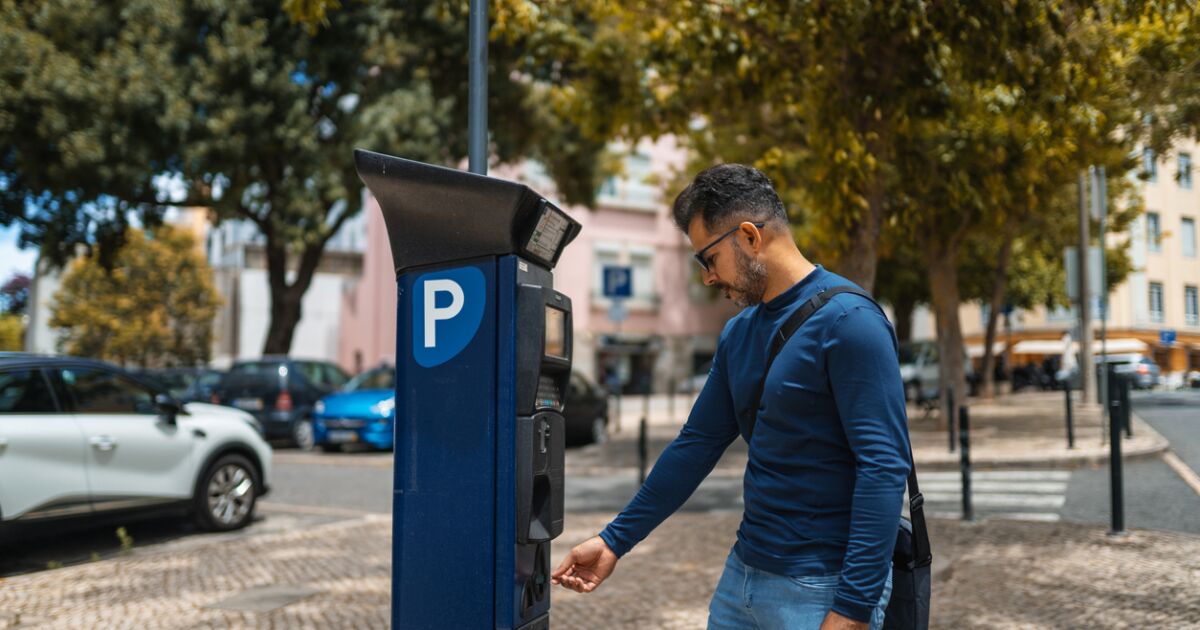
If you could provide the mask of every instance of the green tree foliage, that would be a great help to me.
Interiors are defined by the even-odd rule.
[[[353,167],[352,150],[360,146],[433,163],[455,164],[466,154],[467,15],[466,2],[350,2],[202,0],[122,0],[98,5],[80,0],[0,2],[0,144],[0,224],[22,223],[25,241],[41,245],[49,259],[67,261],[78,243],[98,246],[106,264],[134,214],[146,225],[156,225],[165,203],[210,207],[218,220],[239,219],[254,223],[264,236],[271,298],[270,323],[263,352],[287,353],[301,312],[301,304],[329,240],[348,219],[362,210],[362,186]],[[600,176],[593,158],[604,142],[583,137],[574,125],[555,115],[529,74],[533,70],[519,49],[497,41],[490,49],[489,97],[493,154],[503,162],[529,155],[544,160],[567,202],[590,203]],[[182,183],[182,195],[165,199],[154,179],[165,174]]]
[[[631,0],[585,2],[508,0],[499,4],[497,22],[502,33],[510,26],[531,44],[530,57],[562,60],[550,88],[555,106],[592,135],[629,138],[670,133],[682,137],[701,163],[736,161],[752,163],[774,176],[796,225],[801,248],[898,306],[929,299],[936,315],[945,384],[964,392],[959,267],[964,256],[992,256],[984,276],[993,279],[971,297],[994,302],[1005,296],[1011,260],[1041,251],[1060,251],[1065,241],[1041,242],[1047,220],[1062,228],[1074,215],[1074,204],[1055,201],[1088,163],[1107,167],[1115,205],[1123,202],[1119,181],[1129,169],[1136,110],[1130,89],[1125,4],[1097,0],[1021,0],[999,3],[875,1],[789,3],[769,0],[669,3]],[[877,262],[882,258],[902,266],[886,270],[890,287],[877,287]],[[924,268],[923,282],[895,272]],[[531,39],[529,24],[545,25]],[[581,32],[568,27],[581,22],[590,26]]]
[[[24,327],[20,316],[9,314],[0,314],[0,351],[19,351],[23,349],[23,341]]]
[[[221,303],[211,281],[211,273],[191,234],[163,225],[148,233],[131,228],[123,246],[116,252],[112,269],[106,269],[100,262],[98,253],[78,258],[70,264],[52,303],[50,326],[60,330],[60,350],[70,354],[107,359],[121,364],[146,367],[185,366],[207,363],[210,355],[213,320]]]

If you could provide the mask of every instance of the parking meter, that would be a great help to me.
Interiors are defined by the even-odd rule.
[[[380,204],[387,228],[398,283],[393,524],[392,617],[394,628],[459,628],[536,629],[550,626],[550,543],[563,529],[564,432],[563,401],[570,375],[572,351],[571,301],[553,288],[552,270],[567,244],[580,232],[580,224],[525,185],[360,150],[354,153],[359,175]]]

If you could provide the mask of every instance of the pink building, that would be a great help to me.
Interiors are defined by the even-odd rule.
[[[572,299],[575,316],[575,366],[578,371],[599,381],[617,376],[627,392],[643,391],[648,385],[661,392],[694,374],[706,372],[721,328],[737,308],[700,283],[688,240],[675,228],[662,189],[683,166],[684,156],[669,137],[656,143],[645,141],[633,149],[614,147],[627,154],[624,176],[610,179],[601,187],[596,210],[563,206],[584,227],[579,237],[567,248],[555,271],[556,287]],[[362,282],[344,296],[339,362],[354,371],[395,359],[395,281],[388,242],[380,211],[372,198],[367,205],[367,241]],[[620,265],[632,268],[633,296],[623,302],[628,317],[619,324],[610,319],[611,301],[602,295],[602,272],[606,265]],[[519,168],[496,169],[490,175],[521,181],[554,200],[554,185],[536,163]]]

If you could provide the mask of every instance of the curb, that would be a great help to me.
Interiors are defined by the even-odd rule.
[[[1107,465],[1109,461],[1109,448],[1080,448],[1078,453],[1049,457],[1033,455],[1001,456],[986,458],[974,456],[971,461],[972,470],[1023,469],[1073,469],[1098,467]],[[1123,448],[1122,461],[1131,461],[1157,458],[1170,449],[1169,441],[1134,413],[1133,418],[1135,435],[1149,437],[1149,443],[1135,448]],[[572,467],[569,463],[566,470],[567,475],[589,476],[638,475],[638,466],[590,466],[584,465]],[[915,463],[919,471],[956,471],[961,468],[957,454],[942,456],[932,459],[922,456],[918,452]],[[737,477],[743,475],[743,468],[718,465],[708,477]]]

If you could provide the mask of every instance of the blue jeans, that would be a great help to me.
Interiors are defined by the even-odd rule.
[[[817,630],[832,607],[836,589],[840,578],[839,574],[808,576],[784,576],[766,572],[745,565],[735,552],[730,552],[724,571],[710,603],[708,630]],[[870,630],[879,630],[883,625],[886,607],[892,590],[892,578],[890,570],[881,599],[871,615]]]

